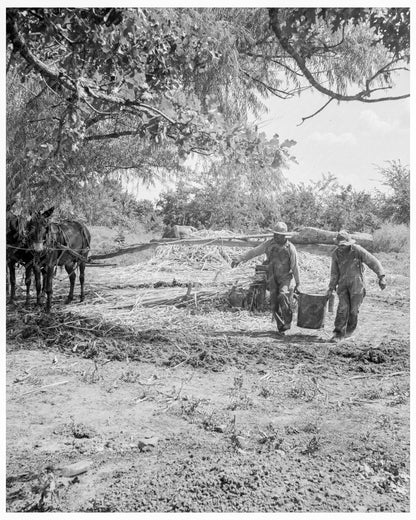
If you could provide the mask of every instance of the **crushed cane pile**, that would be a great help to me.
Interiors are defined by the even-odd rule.
[[[175,244],[163,244],[156,248],[151,258],[147,261],[132,265],[101,269],[88,269],[86,277],[86,300],[80,308],[83,313],[94,314],[98,304],[101,313],[110,314],[120,311],[134,312],[144,308],[153,308],[167,306],[181,308],[211,308],[223,309],[231,307],[243,307],[242,303],[251,285],[258,277],[254,267],[263,261],[264,256],[257,257],[232,269],[231,264],[232,260],[248,250],[215,245]],[[298,251],[302,291],[316,293],[325,292],[328,284],[331,258]],[[55,277],[54,290],[54,298],[68,293],[68,281],[66,273],[61,268]],[[225,231],[217,231],[218,236],[225,236]],[[198,237],[202,236],[205,231],[199,231]],[[23,271],[21,275],[23,282]]]
[[[52,313],[48,316],[38,309],[32,312],[19,307],[8,313],[7,332],[8,340],[12,340],[15,349],[29,342],[38,349],[55,347],[61,350],[73,352],[94,360],[119,359],[127,358],[160,363],[174,367],[184,363],[217,371],[226,365],[240,366],[243,359],[261,356],[262,350],[271,348],[267,339],[262,339],[261,346],[250,344],[245,338],[256,336],[274,328],[268,310],[254,314],[241,308],[230,296],[247,291],[255,277],[255,266],[264,260],[260,256],[233,269],[230,265],[233,258],[248,250],[216,246],[197,246],[185,244],[159,246],[147,262],[129,266],[86,270],[86,302],[61,305],[68,292],[68,280],[65,271],[58,271],[54,285],[54,301]],[[310,283],[315,289],[318,283],[325,288],[328,281],[330,259],[299,252],[302,281],[305,287]],[[267,356],[279,354],[267,352]],[[192,319],[192,330],[188,327]]]
[[[262,261],[264,257],[259,257],[231,269],[231,260],[248,250],[212,245],[169,244],[157,247],[152,257],[146,262],[130,266],[113,268],[109,277],[107,270],[89,270],[87,299],[80,309],[92,316],[97,310],[101,313],[119,317],[125,320],[147,308],[171,308],[184,308],[208,311],[211,309],[226,310],[232,307],[241,308],[250,286],[256,279],[255,266]],[[325,291],[328,283],[330,263],[330,257],[315,256],[310,253],[299,251],[299,262],[304,290]]]

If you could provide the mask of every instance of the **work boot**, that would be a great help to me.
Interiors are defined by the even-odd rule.
[[[344,339],[341,335],[336,333],[330,338],[329,342],[334,343],[338,343]]]

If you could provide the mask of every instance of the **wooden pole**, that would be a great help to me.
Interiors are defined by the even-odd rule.
[[[216,245],[226,247],[234,247],[243,248],[254,247],[260,243],[262,239],[270,239],[274,234],[269,233],[265,234],[259,234],[235,236],[204,238],[199,237],[183,239],[170,239],[166,238],[122,248],[112,252],[90,256],[90,263],[98,260],[111,258],[122,255],[156,248],[165,245]],[[305,227],[300,230],[292,232],[289,237],[290,241],[300,247],[304,246],[307,251],[309,245],[312,252],[316,249],[321,251],[317,254],[323,254],[330,253],[335,246],[334,239],[338,232],[329,231],[310,227]],[[351,236],[357,243],[370,251],[373,249],[373,239],[371,234],[365,233],[352,233]]]

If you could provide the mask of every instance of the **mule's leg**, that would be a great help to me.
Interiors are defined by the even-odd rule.
[[[44,267],[42,268],[41,268],[42,286],[41,294],[41,298],[43,298],[45,296],[46,290],[46,279],[47,279],[46,275],[46,271]]]
[[[9,297],[10,293],[10,274],[7,260],[6,263],[6,297]]]
[[[15,299],[16,283],[16,282],[15,262],[10,260],[7,264],[9,273],[10,285],[10,292],[9,303],[13,304]]]
[[[43,268],[41,272],[41,268],[36,264],[34,264],[33,268],[35,280],[36,292],[36,304],[39,305],[41,304],[42,297],[44,293],[45,289],[45,276],[43,276]],[[41,285],[41,275],[43,278],[43,282]]]
[[[30,302],[30,293],[31,281],[32,271],[33,267],[31,262],[30,264],[25,267],[25,275],[26,295],[25,306],[29,306]],[[36,280],[36,273],[35,275],[35,282]]]
[[[50,312],[52,300],[53,290],[53,278],[54,266],[52,265],[48,265],[45,267],[45,271],[46,283],[45,281],[46,289],[47,299],[45,308],[46,312]]]
[[[80,296],[80,300],[81,302],[84,301],[85,297],[84,292],[85,269],[85,262],[81,262],[79,265],[79,278],[81,290]]]
[[[65,268],[68,274],[70,281],[70,290],[67,299],[65,303],[70,303],[73,299],[74,289],[76,277],[75,270],[76,263],[74,262],[69,262],[65,264]]]

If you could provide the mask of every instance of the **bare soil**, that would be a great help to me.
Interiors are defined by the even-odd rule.
[[[409,276],[406,262],[397,255],[381,256],[387,273],[388,289],[380,292],[373,273],[368,273],[368,290],[355,337],[339,344],[329,343],[334,315],[328,314],[323,330],[300,329],[295,323],[285,337],[277,337],[268,312],[255,314],[230,307],[223,298],[201,304],[145,308],[136,304],[144,293],[165,294],[186,290],[186,282],[199,280],[202,287],[212,286],[219,273],[177,266],[158,272],[154,279],[177,282],[173,289],[162,283],[149,289],[149,276],[138,271],[127,281],[125,268],[87,268],[87,303],[63,305],[68,282],[57,279],[54,308],[49,316],[36,308],[24,309],[22,291],[15,307],[7,307],[7,510],[11,512],[34,511],[97,512],[409,512]],[[304,256],[303,279],[312,286],[326,286],[328,270],[325,262],[319,281]],[[245,265],[240,272],[252,274],[253,268]],[[129,307],[120,304],[126,301],[137,302]],[[222,272],[224,281],[232,270]]]

